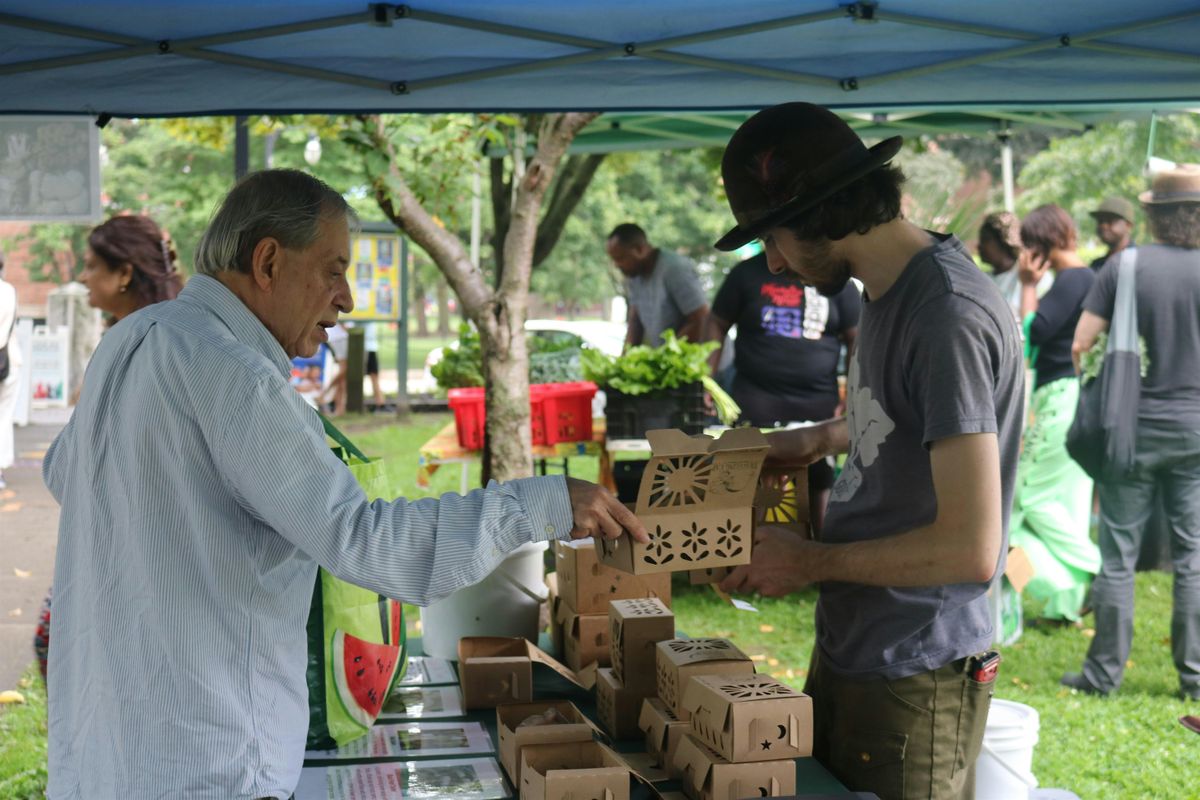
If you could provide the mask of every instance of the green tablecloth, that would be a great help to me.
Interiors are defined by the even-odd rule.
[[[594,692],[584,690],[566,680],[547,667],[534,665],[534,699],[569,699],[588,717],[599,724],[596,713]],[[795,758],[797,795],[802,796],[808,794],[819,795],[846,791],[839,781],[813,758]],[[475,721],[483,724],[491,737],[495,757],[498,762],[498,754],[495,750],[498,740],[495,709],[468,711],[465,716],[454,718],[437,718],[436,722]],[[639,739],[612,741],[613,748],[619,752],[644,752],[644,741]],[[423,655],[421,638],[409,638],[409,656]],[[654,784],[659,791],[679,791],[681,787],[676,780]],[[539,645],[549,653],[551,647],[547,637],[543,635]],[[636,800],[647,797],[650,793],[636,790],[632,797]]]

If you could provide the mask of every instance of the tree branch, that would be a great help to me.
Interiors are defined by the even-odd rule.
[[[532,264],[535,268],[546,259],[558,241],[568,220],[585,193],[606,155],[602,153],[583,156],[570,156],[564,164],[538,228]]]

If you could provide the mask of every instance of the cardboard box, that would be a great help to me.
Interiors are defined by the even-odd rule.
[[[802,467],[785,472],[765,471],[761,474],[755,499],[756,523],[786,529],[808,538],[812,537],[808,475],[808,467]]]
[[[647,753],[654,757],[655,763],[665,769],[669,777],[673,779],[678,777],[673,771],[673,760],[679,742],[690,730],[689,723],[681,720],[657,697],[644,699],[638,725],[645,735],[646,749]]]
[[[811,698],[766,675],[733,676],[707,675],[690,678],[684,690],[683,705],[689,714],[692,734],[727,761],[739,763],[811,756],[813,741],[813,714]]]
[[[577,675],[522,637],[462,637],[459,642],[459,677],[466,709],[492,708],[505,703],[532,702],[532,667],[535,662],[549,667],[569,681],[585,689],[590,689],[595,683],[594,671],[586,670]]]
[[[616,740],[637,738],[642,734],[638,724],[641,705],[647,694],[628,689],[614,676],[611,669],[604,668],[597,671],[596,682],[596,701],[597,715],[603,728]]]
[[[690,734],[686,734],[677,747],[673,766],[680,778],[684,792],[691,800],[738,800],[752,797],[794,795],[796,790],[796,768],[793,759],[737,764],[726,761]]]
[[[576,612],[581,614],[607,613],[609,601],[623,599],[657,598],[670,607],[670,574],[634,575],[600,563],[594,540],[589,538],[567,542],[555,542],[555,555],[559,596]]]
[[[611,665],[610,622],[607,614],[577,614],[565,601],[561,600],[556,617],[562,631],[563,645],[563,660],[570,669],[578,671],[594,663],[601,667],[607,667]]]
[[[673,613],[658,599],[638,600],[620,600],[611,602],[609,607],[610,637],[612,656],[612,667],[614,675],[625,687],[639,692],[644,695],[655,694],[656,643],[675,638],[675,622]]]
[[[501,705],[497,707],[497,718],[498,750],[502,766],[515,786],[520,787],[521,750],[528,745],[555,744],[592,741],[599,729],[570,702],[565,700],[552,700],[529,703]],[[532,716],[540,715],[550,709],[557,711],[567,722],[563,723],[520,727],[521,723]]]
[[[739,428],[726,431],[717,441],[707,436],[688,436],[679,430],[660,430],[646,432],[653,453],[644,473],[634,511],[650,533],[649,544],[636,543],[626,534],[615,540],[602,539],[599,559],[605,564],[638,575],[746,564],[750,562],[754,517],[753,507],[759,473],[768,448],[765,437],[755,428]]]
[[[683,689],[691,676],[712,674],[729,675],[753,675],[755,671],[752,661],[727,639],[715,638],[700,639],[678,639],[660,642],[656,646],[656,665],[657,695],[674,714],[682,720],[689,719],[683,705]]]
[[[522,800],[581,800],[585,798],[600,798],[604,800],[629,800],[631,772],[627,764],[614,752],[599,742],[581,742],[531,745],[522,749],[520,774],[519,795]]]

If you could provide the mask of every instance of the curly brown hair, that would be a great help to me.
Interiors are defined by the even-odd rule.
[[[1155,240],[1162,243],[1188,249],[1200,249],[1200,203],[1173,203],[1171,204],[1148,204],[1144,206],[1151,232]]]
[[[1020,235],[1023,245],[1036,253],[1044,255],[1055,249],[1069,250],[1074,248],[1077,240],[1077,235],[1074,221],[1064,209],[1055,204],[1046,204],[1031,211],[1021,223]]]
[[[900,216],[901,200],[901,187],[906,177],[897,165],[884,165],[838,191],[785,225],[802,241],[815,241],[823,239],[838,241],[853,233],[865,234],[876,226],[890,221]]]
[[[1020,222],[1016,215],[1008,211],[1000,211],[989,214],[983,221],[978,234],[980,239],[989,237],[1005,250],[1012,259],[1018,259],[1022,246],[1020,232],[1021,227]]]
[[[139,301],[139,308],[177,297],[183,284],[175,263],[176,255],[157,224],[147,216],[123,215],[114,217],[93,229],[88,237],[88,245],[110,270],[116,270],[126,263],[132,266],[131,287]]]

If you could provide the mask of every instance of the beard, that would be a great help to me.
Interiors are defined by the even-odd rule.
[[[848,260],[842,257],[835,257],[832,253],[832,244],[827,238],[814,242],[805,242],[799,255],[803,260],[803,270],[789,262],[789,268],[800,278],[801,282],[814,288],[823,296],[829,298],[835,297],[845,288],[851,277],[851,266]]]

